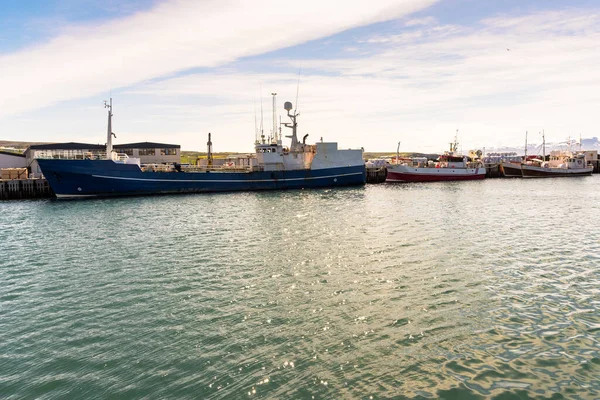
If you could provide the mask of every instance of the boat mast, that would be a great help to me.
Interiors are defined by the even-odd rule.
[[[261,136],[260,134],[262,144],[265,144],[265,139],[263,127],[264,120],[263,115],[263,107],[262,96],[262,92],[261,94],[261,121],[260,128]]]
[[[277,93],[273,92],[275,93],[271,93],[273,102],[272,110],[273,116],[273,141],[278,144],[279,144],[280,138],[278,138],[277,127],[276,106],[276,97]]]
[[[212,147],[211,134],[209,131],[208,135],[207,150],[207,166],[210,167],[212,166],[213,160]]]
[[[456,133],[455,135],[454,142],[452,143],[450,143],[450,153],[455,153],[458,147],[458,139],[457,141],[458,131],[460,130],[456,129]]]
[[[543,161],[547,161],[545,159],[546,154],[545,153],[545,136],[544,129],[542,133],[543,141]]]
[[[399,141],[397,146],[397,150],[396,165],[400,164],[399,163],[399,149],[401,142]]]
[[[107,131],[106,154],[106,159],[112,159],[112,154],[113,149],[112,140],[113,135],[116,139],[116,135],[112,131],[112,96],[109,101],[110,102],[104,101],[105,108],[108,108],[108,122]]]
[[[284,102],[284,108],[287,112],[288,117],[292,120],[292,123],[284,123],[284,126],[292,129],[292,135],[287,137],[291,139],[290,151],[297,151],[298,149],[297,128],[297,124],[296,119],[298,115],[294,110],[294,114],[289,114],[293,107],[291,102]]]
[[[525,162],[527,158],[527,140],[528,132],[526,131],[525,143],[524,156],[524,157]]]

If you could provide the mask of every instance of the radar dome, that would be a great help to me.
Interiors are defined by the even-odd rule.
[[[288,101],[284,103],[284,109],[288,111],[289,111],[293,109],[292,103]]]

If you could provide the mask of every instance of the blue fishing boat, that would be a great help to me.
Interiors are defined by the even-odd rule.
[[[106,105],[108,109],[107,154],[106,159],[70,159],[38,158],[37,161],[45,177],[58,198],[74,198],[208,192],[274,190],[363,185],[367,179],[362,149],[341,150],[335,142],[321,142],[311,145],[306,143],[306,134],[301,143],[297,137],[297,112],[292,112],[292,104],[286,101],[284,107],[291,122],[281,124],[277,131],[275,116],[273,134],[267,139],[263,136],[255,141],[255,153],[218,167],[213,166],[212,143],[209,133],[207,161],[205,165],[154,164],[144,165],[137,159],[113,151],[112,140],[112,100]],[[292,130],[290,147],[282,145],[281,125]]]

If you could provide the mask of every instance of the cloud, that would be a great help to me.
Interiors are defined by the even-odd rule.
[[[381,0],[365,3],[359,0],[345,1],[342,8],[337,1],[307,0],[300,6],[276,0],[249,1],[233,0],[213,0],[198,2],[182,0],[170,0],[161,3],[150,10],[100,24],[63,27],[61,34],[45,43],[36,44],[13,53],[0,56],[0,85],[4,93],[0,100],[0,117],[46,106],[61,101],[87,96],[197,67],[216,67],[240,58],[272,51],[330,35],[355,27],[397,18],[431,5],[436,0]]]
[[[506,15],[487,18],[469,25],[444,24],[397,26],[387,34],[371,30],[360,30],[353,43],[342,42],[343,48],[353,47],[356,51],[322,55],[317,59],[303,59],[300,79],[299,128],[302,134],[309,133],[309,143],[322,137],[339,142],[343,148],[364,146],[369,151],[394,151],[399,140],[405,150],[436,151],[444,150],[458,128],[463,149],[520,144],[527,129],[531,143],[542,139],[535,136],[544,128],[547,140],[557,142],[570,136],[597,137],[596,111],[600,102],[600,52],[596,49],[600,39],[600,11],[570,9],[521,15]],[[270,131],[271,109],[269,92],[278,91],[278,108],[288,99],[295,103],[298,61],[273,54],[268,60],[254,59],[186,75],[145,81],[121,90],[116,103],[115,122],[120,141],[131,142],[147,140],[180,143],[184,149],[205,149],[206,132],[212,132],[216,150],[223,151],[251,151],[254,138],[255,102],[260,123],[260,89],[262,85],[265,133]],[[46,119],[39,120],[53,140],[76,140],[82,132],[95,132],[93,142],[103,140],[104,114],[98,107],[89,110],[76,107],[76,115],[57,106],[52,109],[53,118],[70,122],[56,127]],[[272,73],[274,64],[278,71],[290,71],[285,73]],[[17,126],[14,121],[7,129]]]
[[[459,127],[464,143],[474,147],[520,142],[525,130],[537,133],[543,129],[557,141],[578,132],[590,135],[596,134],[595,110],[600,101],[600,53],[595,46],[600,40],[600,13],[585,10],[540,13],[524,16],[487,19],[474,26],[439,25],[385,36],[375,35],[376,40],[362,39],[365,43],[381,45],[376,54],[366,58],[304,61],[304,66],[337,73],[347,79],[347,86],[353,88],[354,96],[360,100],[353,111],[362,120],[370,121],[376,133],[370,132],[366,140],[378,149],[393,148],[393,136],[404,136],[403,143],[415,149],[437,143],[437,149]],[[344,98],[342,85],[330,79],[332,85]]]
[[[410,27],[422,25],[432,25],[437,23],[437,19],[434,17],[430,16],[422,18],[408,20],[405,24],[405,26]]]

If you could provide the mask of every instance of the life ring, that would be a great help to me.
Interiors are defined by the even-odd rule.
[[[455,165],[451,165],[451,168],[454,169],[455,167]]]

